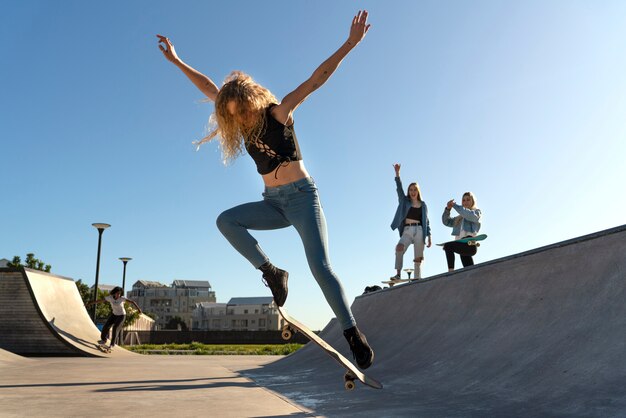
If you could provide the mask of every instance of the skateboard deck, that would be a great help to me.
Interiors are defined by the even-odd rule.
[[[454,242],[463,243],[467,243],[468,245],[479,246],[481,245],[478,241],[486,240],[487,236],[486,234],[482,234],[472,237],[467,237],[460,239],[437,244],[435,245],[441,246],[445,245],[445,244]]]
[[[412,281],[416,280],[420,280],[415,278],[411,279],[411,275],[414,271],[414,269],[408,268],[402,270],[407,273],[407,279],[393,279],[393,278],[386,281],[382,281],[382,283],[387,284],[391,287],[392,287],[396,284],[398,284]]]
[[[399,284],[409,282],[417,281],[420,279],[395,279],[397,280],[392,280],[382,281],[382,283],[387,284],[391,287],[392,287],[396,284]]]
[[[375,379],[367,376],[358,369],[352,362],[347,359],[330,345],[307,327],[288,315],[283,308],[278,307],[278,311],[287,323],[282,330],[282,338],[288,340],[292,337],[293,333],[299,331],[303,333],[308,339],[316,344],[343,367],[346,371],[344,378],[344,387],[348,390],[353,390],[355,387],[354,381],[359,380],[364,384],[373,388],[382,389],[383,385]]]

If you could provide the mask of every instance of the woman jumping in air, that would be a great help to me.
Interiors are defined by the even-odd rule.
[[[216,222],[220,231],[237,251],[262,273],[263,280],[270,289],[277,306],[284,306],[288,292],[288,272],[273,265],[248,230],[270,230],[294,226],[302,240],[310,269],[342,327],[358,366],[364,370],[373,363],[374,353],[363,334],[359,331],[340,282],[330,265],[326,224],[316,185],[304,166],[294,127],[294,112],[303,101],[326,82],[349,52],[364,38],[370,26],[367,22],[368,13],[359,11],[352,21],[347,41],[314,71],[310,77],[280,101],[268,90],[254,81],[249,75],[236,71],[231,73],[220,88],[208,77],[189,66],[179,58],[170,40],[158,34],[160,48],[166,58],[180,69],[215,105],[214,119],[217,126],[201,143],[218,138],[225,161],[233,160],[245,150],[253,159],[265,185],[263,200],[240,205],[225,211],[219,215]]]
[[[453,228],[451,235],[455,235],[455,240],[477,235],[481,226],[481,210],[476,207],[476,200],[474,195],[470,192],[465,192],[462,198],[462,205],[457,205],[453,199],[448,202],[442,216],[442,221],[444,225]],[[473,246],[468,243],[448,242],[443,247],[446,254],[447,263],[449,272],[454,271],[455,257],[455,253],[459,253],[463,267],[472,266],[474,263],[472,257],[477,253],[477,247]],[[453,207],[459,214],[453,218],[450,216]]]
[[[404,192],[400,175],[401,164],[394,164],[396,188],[398,197],[398,206],[393,220],[391,226],[392,230],[398,229],[401,238],[396,247],[395,266],[397,274],[389,279],[398,281],[401,277],[401,272],[403,264],[403,257],[409,245],[413,243],[414,251],[414,279],[421,279],[421,265],[424,259],[424,249],[425,243],[429,249],[432,245],[427,206],[422,199],[421,191],[418,184],[414,182],[410,184],[406,194]]]

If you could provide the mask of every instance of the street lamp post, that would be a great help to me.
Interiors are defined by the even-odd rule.
[[[123,291],[122,296],[125,296],[125,283],[126,267],[127,263],[132,260],[132,258],[126,257],[122,257],[118,259],[123,262],[123,278],[122,289]]]
[[[129,261],[133,259],[129,257],[123,257],[119,258],[123,263],[123,275],[122,292],[122,296],[125,296],[125,284],[126,266],[128,262]],[[119,331],[119,336],[122,343],[124,342],[124,333],[123,326]]]
[[[111,225],[104,223],[93,223],[92,225],[99,231],[98,245],[97,260],[95,282],[93,299],[92,302],[94,302],[93,315],[94,324],[96,320],[96,307],[95,302],[97,299],[99,279],[100,256],[101,250],[101,245],[102,235],[103,231],[111,226]]]

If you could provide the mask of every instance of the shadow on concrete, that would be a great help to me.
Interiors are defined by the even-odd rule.
[[[166,380],[162,379],[158,380],[147,380],[125,381],[107,381],[87,382],[65,383],[52,383],[30,384],[0,385],[0,389],[14,389],[27,388],[50,387],[75,387],[90,386],[113,385],[128,385],[141,384],[146,385],[155,384],[153,385],[166,383],[171,385],[171,384],[179,382],[195,382],[211,380],[218,380],[235,379],[240,377],[229,377],[211,378],[207,377],[208,378],[180,379],[172,379]]]
[[[119,387],[95,390],[94,392],[106,393],[111,392],[134,392],[143,391],[147,392],[156,391],[170,391],[193,390],[210,389],[230,387],[251,388],[258,388],[258,385],[253,382],[247,381],[243,382],[220,382],[197,385],[150,385]]]
[[[56,326],[55,321],[56,318],[51,318],[50,325],[60,334],[85,348],[94,349],[98,350],[98,346],[96,341],[90,341],[80,338],[69,333],[60,328],[61,327]]]

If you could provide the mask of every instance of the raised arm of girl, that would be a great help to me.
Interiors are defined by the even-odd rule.
[[[181,60],[178,56],[169,38],[161,35],[156,35],[159,39],[158,43],[159,47],[166,59],[178,67],[189,79],[196,87],[206,95],[209,100],[214,101],[220,89],[216,85],[210,78],[196,70]]]
[[[353,17],[348,39],[340,46],[338,50],[334,53],[318,67],[308,79],[293,91],[285,96],[280,104],[272,109],[272,115],[280,122],[288,126],[293,123],[292,114],[301,103],[313,92],[323,85],[331,76],[339,66],[342,61],[347,55],[365,36],[370,27],[367,23],[368,11],[359,11],[357,15]]]

